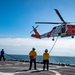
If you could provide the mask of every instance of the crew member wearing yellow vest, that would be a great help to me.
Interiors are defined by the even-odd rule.
[[[45,70],[45,65],[47,65],[47,70],[49,70],[49,60],[50,56],[47,49],[45,49],[45,53],[43,55],[43,61],[44,67],[43,65],[43,70]]]
[[[32,49],[29,54],[30,58],[30,65],[29,70],[31,70],[32,66],[32,62],[34,62],[34,68],[36,71],[36,59],[37,53],[35,49],[36,48],[32,48]]]

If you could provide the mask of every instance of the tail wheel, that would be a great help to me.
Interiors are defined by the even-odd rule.
[[[54,39],[51,40],[54,41]]]
[[[53,42],[54,40],[54,35],[52,40]]]

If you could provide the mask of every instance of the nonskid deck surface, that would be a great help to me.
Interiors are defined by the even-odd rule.
[[[48,70],[43,71],[43,64],[41,64],[37,63],[37,68],[35,71],[33,67],[34,67],[34,63],[32,69],[33,70],[29,70],[29,62],[25,62],[15,61],[0,61],[0,75],[75,75],[75,67],[73,66],[67,66],[53,65],[49,65],[49,71],[46,71]]]

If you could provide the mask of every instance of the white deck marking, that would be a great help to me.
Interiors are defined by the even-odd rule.
[[[48,70],[51,72],[55,73],[57,75],[61,75],[58,71],[52,70]],[[39,68],[37,69],[41,70],[43,69]]]
[[[62,75],[60,73],[54,70],[48,70],[56,74],[57,75]]]
[[[14,74],[21,73],[27,73],[31,72],[35,71],[33,72],[38,71],[36,70],[29,70],[25,72],[24,71],[22,72],[17,72]],[[48,70],[51,72],[55,73],[55,75],[61,75],[58,71],[52,70]],[[42,71],[42,68],[37,68],[39,72],[41,69]],[[49,73],[48,72],[48,74],[49,74]]]
[[[14,75],[20,73],[29,73],[35,71],[33,72],[38,71],[42,70],[41,71],[44,69],[40,68],[36,68],[39,70],[34,70],[22,71],[10,73],[2,72],[0,72],[0,75]],[[46,73],[50,74],[48,73],[51,72],[55,73],[55,75],[61,75],[58,71],[52,70],[50,68],[49,72],[48,72],[45,73],[48,74]],[[15,66],[14,68],[16,68]]]
[[[10,73],[6,73],[0,72],[0,75],[14,75],[18,73],[25,73],[25,72],[20,72]],[[55,73],[55,75],[62,75],[60,73],[54,70],[48,70],[51,72]],[[36,70],[29,70],[28,72],[27,70],[26,73],[34,71]]]
[[[15,75],[15,73],[6,73],[0,72],[0,75]]]

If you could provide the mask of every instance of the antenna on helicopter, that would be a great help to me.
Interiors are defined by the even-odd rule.
[[[31,34],[34,30],[35,29],[40,25],[35,26],[37,27],[32,26],[33,30],[30,32]]]

